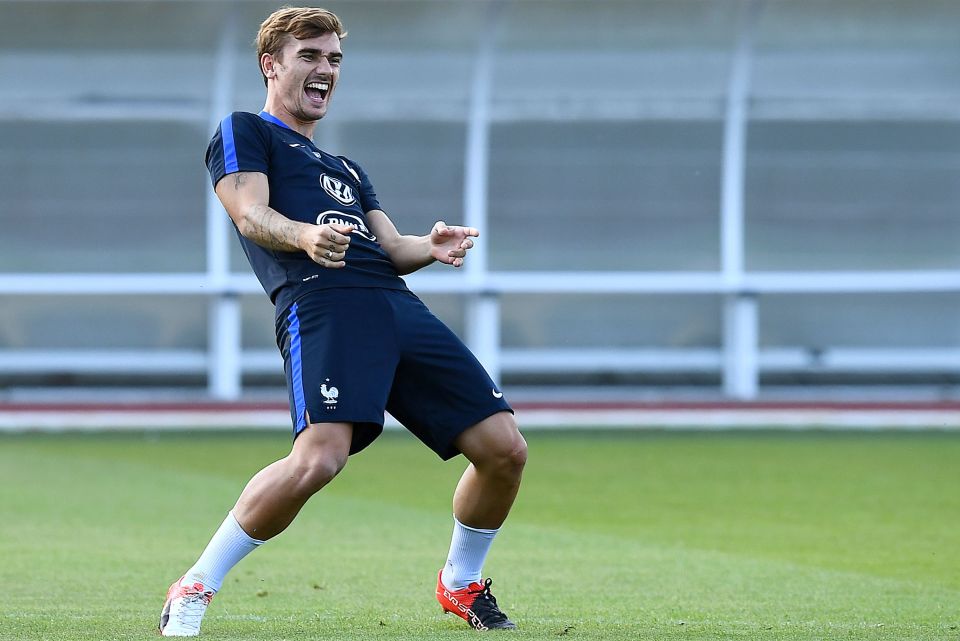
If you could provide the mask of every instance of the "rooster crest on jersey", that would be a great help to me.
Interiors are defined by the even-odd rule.
[[[321,185],[328,194],[339,202],[345,205],[350,205],[357,201],[352,188],[338,179],[321,173],[320,180]]]
[[[330,382],[330,379],[325,379],[325,382],[320,387],[320,391],[325,399],[324,403],[331,406],[336,405],[338,401],[339,391],[337,387],[332,386],[328,388],[326,383]]]

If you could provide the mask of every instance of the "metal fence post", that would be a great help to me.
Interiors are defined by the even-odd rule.
[[[206,205],[206,227],[207,273],[215,291],[209,303],[207,372],[208,392],[214,398],[225,400],[238,399],[241,393],[241,312],[238,297],[228,289],[230,269],[229,232],[227,217],[212,188],[208,186]],[[214,73],[209,132],[211,136],[221,119],[230,112],[234,85],[235,48],[238,31],[237,5],[231,4],[221,31]]]
[[[723,278],[732,293],[726,296],[723,303],[723,390],[726,395],[741,399],[753,399],[758,392],[757,333],[757,307],[755,296],[741,295],[745,266],[744,231],[744,206],[747,103],[750,90],[753,30],[763,3],[758,0],[748,0],[741,5],[741,25],[731,67],[724,124],[721,209],[721,254]]]
[[[493,60],[497,31],[502,9],[502,2],[495,0],[489,4],[489,28],[484,30],[478,50],[471,89],[465,157],[464,216],[466,225],[480,229],[482,234],[488,231],[488,202],[490,110]],[[500,305],[496,293],[482,292],[478,294],[470,294],[466,306],[467,343],[495,381],[500,381]],[[475,283],[483,283],[488,272],[488,254],[487,243],[481,240],[471,252],[465,264],[466,276]]]

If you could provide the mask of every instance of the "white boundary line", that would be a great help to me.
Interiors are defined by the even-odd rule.
[[[761,429],[770,428],[800,430],[810,429],[869,430],[898,429],[960,429],[960,412],[929,410],[756,410],[717,409],[701,410],[608,410],[604,411],[548,410],[518,411],[518,421],[521,426],[571,428],[590,426],[681,430],[679,429]]]
[[[785,429],[792,430],[825,429],[875,431],[892,429],[931,430],[960,430],[960,411],[933,409],[900,410],[776,409],[725,409],[629,409],[553,410],[549,409],[517,410],[517,420],[523,430],[546,428],[573,429],[587,427],[631,429]],[[177,430],[266,429],[291,430],[289,413],[282,410],[180,410],[140,411],[120,410],[64,411],[50,410],[0,411],[0,432],[35,432],[116,431],[150,429]],[[399,430],[400,424],[388,415],[385,428]]]

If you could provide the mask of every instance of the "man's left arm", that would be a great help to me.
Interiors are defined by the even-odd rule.
[[[401,235],[384,211],[377,209],[366,212],[367,223],[398,271],[402,275],[411,273],[437,261],[459,268],[463,264],[467,251],[474,246],[473,238],[479,236],[479,230],[470,227],[448,226],[442,221],[435,223],[429,235],[421,236]]]

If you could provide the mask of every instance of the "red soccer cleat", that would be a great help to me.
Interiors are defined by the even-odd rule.
[[[440,580],[442,569],[438,576],[436,592],[436,597],[445,612],[451,612],[462,618],[478,631],[483,631],[491,629],[515,629],[518,627],[499,609],[495,598],[489,589],[493,581],[489,578],[485,579],[482,584],[474,582],[464,589],[453,591],[447,589]]]
[[[202,618],[215,593],[207,588],[201,583],[195,583],[187,585],[180,585],[181,578],[170,586],[161,615],[158,628],[161,635],[166,637],[189,636],[199,636]]]

